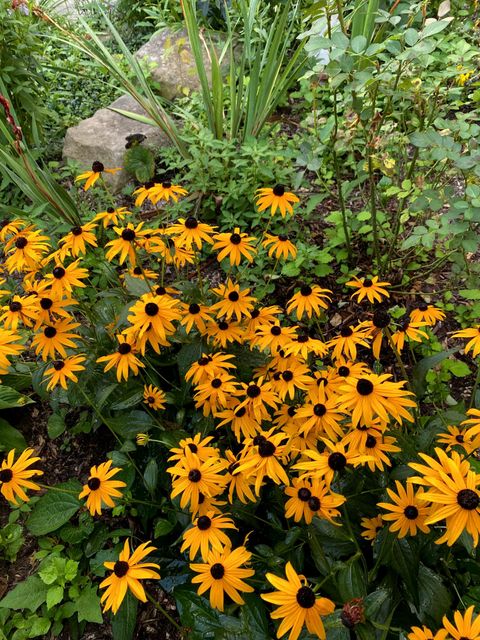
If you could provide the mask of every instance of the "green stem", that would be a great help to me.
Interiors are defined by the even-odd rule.
[[[147,598],[162,615],[180,632],[183,638],[183,629],[181,625],[177,623],[174,619],[148,592],[146,592]]]
[[[384,329],[386,334],[391,348],[395,355],[398,364],[402,372],[402,375],[407,384],[407,386],[411,391],[411,384],[404,364],[402,360],[401,355],[398,350],[392,338],[392,335],[388,327]]]
[[[372,223],[374,246],[374,254],[378,272],[380,272],[381,267],[380,256],[377,213],[376,204],[376,187],[373,172],[373,166],[371,153],[369,151],[368,160],[368,168],[370,188],[370,195],[371,209]]]
[[[471,398],[469,405],[469,409],[470,409],[474,406],[475,402],[475,398],[478,386],[480,382],[480,363],[479,361],[477,368],[477,372],[474,384],[472,391]]]

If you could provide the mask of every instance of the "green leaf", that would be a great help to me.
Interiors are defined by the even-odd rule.
[[[54,586],[50,587],[47,593],[46,600],[47,609],[51,609],[54,606],[62,601],[64,591],[63,587],[59,585]]]
[[[425,377],[428,371],[459,350],[459,346],[422,359],[415,366],[413,370],[412,381],[413,390],[415,391],[416,395],[421,397],[425,393],[426,385]]]
[[[0,601],[0,608],[5,608],[17,610],[27,609],[34,612],[46,601],[46,597],[49,587],[43,583],[39,576],[33,575],[28,577],[25,581],[21,582]]]
[[[166,535],[172,531],[175,525],[168,520],[164,519],[160,519],[156,521],[154,531],[154,538],[162,537]]]
[[[240,618],[244,628],[250,635],[244,637],[254,640],[270,640],[269,625],[265,607],[262,600],[255,594],[242,594],[245,602],[240,611]]]
[[[419,611],[422,622],[433,628],[437,628],[440,624],[443,616],[451,610],[452,599],[449,591],[444,584],[441,577],[429,568],[421,564],[419,569],[418,578],[419,606]]]
[[[404,582],[411,598],[417,607],[419,602],[418,581],[418,554],[414,546],[414,542],[406,538],[394,540],[392,554],[390,560],[390,566],[400,575]]]
[[[359,53],[365,50],[365,49],[367,45],[367,38],[363,35],[358,35],[351,40],[351,48],[354,53]]]
[[[451,20],[445,19],[446,20],[435,21],[431,22],[425,26],[420,35],[422,38],[426,38],[441,32],[450,24]]]
[[[29,630],[28,638],[41,637],[46,637],[51,625],[51,620],[45,617],[41,617],[35,616],[33,620]]]
[[[211,640],[223,631],[219,611],[210,607],[208,600],[200,597],[190,588],[184,585],[180,585],[175,588],[173,593],[177,604],[177,607],[182,625],[191,629],[189,640]]]
[[[130,173],[134,175],[137,180],[142,183],[148,182],[153,177],[155,169],[155,161],[152,151],[140,145],[137,145],[127,150],[124,156],[124,168]]]
[[[465,298],[471,300],[480,300],[480,289],[463,289],[458,291],[459,295],[460,295]]]
[[[57,489],[65,491],[57,491],[53,487],[48,493],[41,497],[34,507],[27,521],[27,527],[32,534],[36,536],[46,535],[58,529],[67,522],[78,511],[82,504],[76,496],[81,492],[82,486],[75,479],[70,481],[56,485]],[[67,491],[72,491],[75,493],[68,493]]]
[[[154,494],[157,486],[158,480],[158,466],[156,460],[152,458],[148,462],[145,469],[144,474],[144,482],[146,487],[150,494]]]
[[[349,563],[343,568],[339,570],[336,576],[337,585],[341,599],[345,602],[352,599],[366,596],[366,585],[368,581],[366,574],[358,559]]]
[[[25,405],[33,403],[34,401],[10,387],[4,385],[0,385],[0,410],[25,406]]]
[[[127,593],[124,600],[119,610],[112,620],[112,630],[113,640],[132,640],[134,633],[136,624],[138,600],[128,592]]]
[[[23,436],[18,429],[11,426],[7,421],[0,419],[0,451],[15,449],[18,453],[22,451],[28,446]]]
[[[66,428],[65,422],[63,416],[54,413],[50,416],[48,420],[47,427],[48,434],[51,439],[55,439],[56,438],[63,434]]]
[[[100,598],[98,594],[96,585],[83,588],[77,602],[78,620],[80,622],[84,621],[98,624],[102,624],[103,618],[100,603]]]
[[[142,401],[143,397],[143,391],[137,389],[133,389],[125,395],[123,395],[122,400],[119,401],[112,404],[110,408],[115,411],[129,409],[137,405]]]

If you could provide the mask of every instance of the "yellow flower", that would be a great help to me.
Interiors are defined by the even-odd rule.
[[[239,227],[236,226],[233,233],[219,233],[214,236],[214,243],[212,249],[220,251],[217,258],[219,262],[228,257],[231,266],[239,266],[243,256],[250,263],[253,261],[253,257],[257,251],[252,245],[256,238],[247,235],[247,233],[241,232]]]
[[[182,316],[181,323],[184,327],[187,334],[191,332],[194,325],[200,333],[205,333],[207,329],[206,324],[207,323],[212,321],[209,308],[205,305],[194,303],[188,305],[184,303],[181,307]]]
[[[329,488],[334,478],[335,473],[341,473],[347,466],[351,465],[355,467],[363,463],[368,460],[368,456],[359,454],[355,451],[346,448],[344,442],[335,443],[323,438],[327,449],[322,453],[315,450],[306,449],[303,453],[301,461],[293,466],[292,469],[305,472],[299,478],[324,479]],[[311,458],[307,461],[305,458]]]
[[[361,525],[364,529],[361,534],[362,537],[373,542],[376,538],[380,529],[383,527],[383,519],[381,515],[371,518],[367,518],[365,517],[361,519]]]
[[[75,178],[75,182],[85,180],[84,191],[86,191],[96,183],[98,179],[102,176],[102,173],[114,174],[122,169],[120,168],[106,169],[102,163],[98,161],[94,161],[91,170],[85,172],[79,175]]]
[[[17,496],[26,503],[29,499],[24,489],[40,490],[40,486],[30,480],[34,476],[39,475],[43,475],[43,471],[28,468],[41,459],[38,457],[31,457],[35,450],[28,448],[23,451],[14,463],[15,449],[10,450],[0,466],[0,492],[10,503],[17,504]]]
[[[328,289],[323,289],[316,285],[311,286],[305,285],[287,302],[287,311],[289,314],[296,310],[297,320],[301,320],[305,314],[309,318],[320,315],[322,309],[327,309],[328,305],[325,301],[332,301],[328,294],[332,292]]]
[[[6,330],[0,328],[0,374],[7,374],[10,364],[8,357],[13,355],[17,355],[22,352],[24,348],[22,344],[13,344],[21,340],[21,336],[12,331]]]
[[[207,326],[207,334],[212,340],[214,346],[220,346],[224,348],[230,343],[236,342],[241,343],[243,340],[243,331],[241,325],[237,322],[233,321],[229,322],[225,320],[221,320],[217,322],[210,322]]]
[[[396,348],[400,352],[404,349],[405,341],[422,342],[422,338],[429,339],[428,334],[420,328],[425,326],[425,323],[419,322],[414,322],[408,319],[407,318],[392,335],[392,340]]]
[[[277,236],[266,233],[265,236],[266,239],[262,242],[262,245],[266,250],[269,246],[268,253],[268,257],[275,257],[276,260],[284,259],[288,259],[288,257],[295,259],[297,255],[297,248],[289,239],[288,235],[280,234]]]
[[[246,439],[239,466],[234,470],[233,475],[240,473],[245,472],[248,477],[255,477],[255,492],[258,497],[264,478],[267,477],[277,484],[283,483],[288,486],[290,482],[287,474],[280,461],[283,458],[285,445],[283,444],[286,438],[285,434],[281,433],[273,434],[274,428],[269,431],[262,433],[252,438]]]
[[[231,542],[227,535],[223,532],[223,529],[237,529],[231,519],[223,516],[216,516],[212,511],[207,514],[199,517],[193,522],[193,526],[183,534],[183,543],[180,551],[189,550],[189,559],[193,560],[200,550],[202,559],[206,563],[210,550],[213,549],[222,552],[224,548],[231,548]]]
[[[235,356],[231,354],[225,354],[218,352],[220,353],[207,354],[203,353],[201,357],[191,365],[185,376],[185,380],[197,385],[217,376],[219,374],[225,372],[229,369],[233,369],[237,368],[234,364],[228,361]]]
[[[471,328],[464,329],[456,332],[452,334],[452,338],[470,338],[466,345],[464,349],[465,354],[472,350],[472,355],[475,359],[480,353],[480,325],[476,325],[475,327]]]
[[[144,394],[143,392],[144,403],[150,408],[156,411],[160,410],[165,408],[166,398],[165,392],[158,388],[153,385],[144,385]]]
[[[178,202],[179,197],[181,197],[187,194],[187,190],[177,185],[172,184],[170,180],[165,180],[161,183],[154,183],[146,189],[142,187],[134,191],[134,195],[139,193],[135,202],[135,206],[140,206],[147,197],[153,204],[157,204],[160,200],[168,202],[171,198],[174,202]]]
[[[285,516],[289,518],[293,517],[295,522],[300,522],[303,518],[307,524],[311,523],[314,516],[326,519],[333,524],[337,524],[332,519],[340,515],[337,507],[341,506],[346,500],[344,496],[332,492],[324,481],[316,479],[311,480],[294,478],[292,481],[293,487],[285,487],[285,495],[290,496],[285,505]]]
[[[62,360],[58,359],[52,362],[52,366],[44,371],[44,378],[50,378],[46,388],[49,392],[59,384],[63,389],[67,390],[67,379],[71,380],[75,383],[78,382],[78,378],[74,373],[85,370],[85,367],[80,364],[86,360],[86,358],[82,356],[71,356]]]
[[[194,396],[195,404],[196,408],[203,408],[203,415],[207,416],[212,414],[216,415],[217,411],[227,406],[232,396],[237,395],[237,383],[234,377],[227,373],[223,372],[218,374],[217,376],[197,386]]]
[[[442,321],[446,316],[444,312],[437,308],[433,305],[430,305],[424,302],[422,302],[417,305],[417,307],[410,312],[410,317],[413,323],[423,323],[428,326],[434,326],[438,321]]]
[[[88,270],[79,266],[81,260],[76,260],[66,267],[58,262],[52,271],[53,272],[46,275],[46,279],[49,283],[51,287],[51,293],[55,296],[61,297],[65,291],[71,293],[74,287],[86,288],[86,285],[81,281],[88,276]]]
[[[222,298],[219,302],[215,303],[210,309],[212,313],[228,321],[235,316],[237,320],[241,320],[243,316],[247,316],[253,309],[253,303],[257,300],[253,296],[249,296],[250,289],[241,290],[239,284],[234,284],[230,278],[226,284],[212,289],[213,293]]]
[[[63,249],[68,250],[75,257],[86,253],[86,245],[89,245],[93,247],[98,247],[95,235],[92,231],[98,226],[92,222],[83,225],[79,225],[72,227],[71,232],[59,240],[59,244],[63,245]]]
[[[291,203],[295,203],[299,202],[299,198],[294,193],[286,191],[284,185],[278,184],[271,188],[262,188],[257,190],[256,203],[259,211],[261,212],[270,207],[270,212],[272,216],[276,213],[277,209],[279,209],[283,219],[286,216],[287,212],[293,216],[293,207]]]
[[[35,353],[41,356],[44,361],[50,358],[54,359],[57,351],[63,359],[67,359],[66,347],[77,348],[77,344],[71,339],[77,339],[80,337],[70,332],[81,324],[70,322],[67,320],[59,320],[44,327],[43,330],[36,334],[32,341],[32,347],[36,348]]]
[[[443,618],[443,624],[446,632],[451,636],[453,640],[480,640],[480,616],[477,615],[473,618],[475,611],[474,605],[471,605],[465,612],[463,616],[460,611],[454,611],[454,624],[451,623],[445,615]]]
[[[271,615],[272,619],[278,619],[282,620],[277,632],[278,639],[290,631],[288,640],[297,640],[304,626],[306,626],[309,633],[314,634],[322,640],[326,638],[325,629],[321,618],[334,612],[335,606],[334,602],[326,598],[320,597],[308,586],[305,577],[296,573],[291,563],[287,562],[285,569],[286,575],[286,580],[270,573],[265,574],[267,579],[277,591],[266,594],[261,594],[261,598],[279,607]]]
[[[192,578],[192,583],[199,583],[198,593],[201,595],[210,589],[210,605],[220,611],[224,611],[224,591],[237,604],[242,605],[244,601],[239,592],[254,592],[253,588],[243,581],[254,575],[254,571],[241,566],[250,561],[251,555],[243,545],[233,550],[226,548],[221,551],[213,549],[209,552],[206,564],[190,564],[190,569],[198,574]]]
[[[175,327],[173,321],[181,319],[181,311],[177,307],[177,300],[166,296],[158,296],[151,293],[145,293],[129,310],[128,321],[132,324],[132,329],[138,338],[142,337],[146,330],[151,330],[162,340],[166,340],[168,336],[175,333]]]
[[[113,225],[118,225],[124,219],[126,215],[130,215],[132,213],[125,207],[120,207],[116,208],[110,207],[104,211],[97,213],[94,218],[92,222],[97,222],[102,221],[103,227],[106,228]]]
[[[421,628],[414,626],[411,630],[407,637],[408,640],[446,640],[447,631],[443,629],[434,634],[430,629],[425,626]]]
[[[204,242],[209,244],[213,244],[212,233],[213,235],[215,227],[200,222],[194,217],[190,215],[187,219],[179,218],[178,222],[172,225],[164,231],[167,234],[176,236],[175,240],[178,245],[184,249],[191,250],[194,244],[200,250]]]
[[[122,468],[112,467],[112,460],[108,461],[97,466],[92,466],[90,470],[90,475],[87,482],[83,487],[83,491],[79,494],[78,499],[87,498],[86,505],[93,517],[96,514],[101,515],[103,503],[112,508],[116,505],[112,498],[122,496],[121,492],[117,490],[126,486],[125,482],[117,480],[112,480],[111,478],[121,472]]]
[[[354,361],[357,357],[357,346],[361,346],[368,347],[368,344],[365,340],[365,329],[363,325],[356,326],[358,327],[349,326],[345,326],[340,330],[340,335],[326,343],[328,348],[333,347],[332,358],[336,360],[344,356]]]
[[[386,282],[380,282],[378,276],[375,276],[371,278],[365,278],[361,279],[355,276],[354,279],[347,282],[346,285],[358,289],[351,296],[351,298],[357,297],[357,302],[359,303],[366,297],[372,304],[375,302],[381,302],[384,297],[389,297],[389,292],[384,288],[392,283]]]
[[[122,378],[128,380],[129,373],[130,369],[135,376],[139,374],[139,369],[145,365],[135,356],[136,348],[134,340],[129,336],[121,335],[117,335],[117,339],[119,343],[117,351],[113,354],[103,356],[97,359],[97,362],[106,362],[104,370],[106,372],[115,367],[118,382],[122,382]]]
[[[17,330],[20,322],[26,327],[31,327],[38,314],[38,311],[35,296],[24,296],[14,295],[8,304],[1,307],[3,312],[0,316],[0,321],[3,321],[3,325],[5,329]]]
[[[114,227],[113,230],[119,237],[107,243],[104,248],[109,248],[105,255],[106,259],[111,262],[113,258],[119,254],[119,263],[123,264],[128,257],[129,261],[132,266],[136,266],[136,255],[135,244],[149,232],[142,229],[144,223],[141,222],[135,227],[133,223],[128,223],[126,227]]]
[[[148,546],[150,542],[142,543],[131,555],[128,539],[126,539],[118,560],[115,562],[105,562],[104,566],[113,573],[100,583],[100,588],[107,588],[101,597],[101,603],[105,602],[103,610],[105,612],[111,609],[114,615],[116,614],[125,596],[128,588],[136,598],[143,602],[148,601],[143,587],[139,581],[143,579],[160,579],[160,575],[153,569],[159,569],[159,565],[154,563],[141,563],[141,561],[156,548],[152,546]]]
[[[388,503],[381,502],[376,505],[389,512],[382,516],[383,520],[393,522],[388,529],[393,533],[398,532],[398,538],[402,538],[408,535],[415,536],[418,529],[424,533],[429,533],[430,528],[424,523],[429,513],[429,509],[419,497],[424,493],[421,489],[415,494],[412,484],[408,482],[405,488],[398,480],[395,481],[397,493],[387,487],[387,493],[392,502]]]

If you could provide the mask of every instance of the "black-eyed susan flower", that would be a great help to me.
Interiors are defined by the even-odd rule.
[[[5,265],[9,273],[16,271],[21,272],[28,270],[33,271],[39,268],[43,256],[49,249],[49,238],[42,234],[40,230],[36,230],[28,231],[24,231],[12,237],[5,245],[4,250],[6,256]]]
[[[35,302],[37,309],[37,314],[35,326],[35,331],[43,325],[49,324],[58,318],[71,319],[71,315],[68,309],[70,307],[79,304],[76,300],[62,295],[54,294],[49,290],[47,290],[35,297]]]
[[[359,422],[355,427],[350,426],[350,429],[343,439],[343,442],[349,446],[353,450],[362,451],[366,451],[366,442],[368,437],[371,436],[376,439],[381,436],[386,430],[388,426],[386,423],[379,418],[375,418],[369,427]],[[371,462],[375,467],[376,456]],[[369,442],[376,445],[376,440],[374,444],[371,439]]]
[[[411,321],[415,323],[422,323],[427,326],[435,326],[436,323],[443,320],[446,316],[444,312],[438,308],[425,302],[420,302],[417,307],[411,310],[410,315]]]
[[[58,359],[53,361],[50,367],[45,370],[44,377],[49,381],[46,388],[48,392],[59,385],[66,390],[67,388],[67,381],[70,380],[75,383],[78,383],[78,378],[75,374],[86,369],[81,363],[87,359],[83,356],[79,355],[80,356],[70,356],[64,359]]]
[[[38,314],[37,303],[36,297],[31,295],[25,296],[13,295],[8,304],[1,307],[2,314],[0,316],[0,321],[3,321],[3,325],[5,329],[17,330],[20,323],[27,327],[31,327]]]
[[[200,550],[202,560],[206,563],[209,552],[212,549],[222,552],[224,548],[229,548],[232,546],[230,540],[223,530],[226,529],[236,529],[235,525],[231,519],[222,515],[215,515],[214,512],[210,512],[206,515],[199,516],[193,523],[193,526],[186,531],[183,535],[183,543],[180,550],[182,552],[189,550],[189,559],[193,560]]]
[[[233,233],[219,233],[214,236],[214,243],[212,249],[219,252],[217,258],[219,263],[227,257],[231,266],[238,266],[244,257],[247,262],[251,263],[257,251],[253,245],[257,238],[248,235],[247,233],[241,232],[239,227],[236,227]]]
[[[213,293],[222,299],[210,307],[211,312],[220,317],[224,317],[227,322],[234,317],[240,321],[244,316],[248,316],[253,309],[256,298],[249,295],[251,289],[240,289],[240,285],[229,279],[226,284],[212,289]]]
[[[281,326],[277,320],[274,324],[262,324],[257,327],[251,341],[251,346],[258,346],[260,350],[265,351],[269,349],[272,354],[277,352],[291,342],[296,336],[296,327],[287,327]]]
[[[418,496],[421,501],[433,503],[430,509],[430,514],[424,522],[429,525],[445,519],[445,533],[435,542],[439,545],[446,542],[449,547],[456,541],[465,530],[472,535],[474,546],[477,546],[480,532],[480,478],[470,466],[468,460],[463,460],[455,451],[448,455],[442,449],[436,448],[437,461],[425,454],[419,454],[427,464],[409,463],[412,468],[422,473],[423,477],[410,477],[408,481],[428,487],[426,491]]]
[[[247,410],[246,406],[240,406],[240,401],[236,398],[233,405],[221,411],[216,412],[215,417],[221,420],[217,425],[217,429],[229,424],[238,442],[246,438],[253,437],[261,430],[260,423]]]
[[[401,352],[405,346],[405,342],[422,342],[423,339],[428,339],[429,337],[427,333],[421,328],[427,326],[422,322],[414,322],[408,319],[401,323],[397,329],[392,335],[392,340],[397,350]]]
[[[262,245],[266,250],[268,247],[268,256],[273,257],[277,260],[290,258],[295,259],[297,255],[297,248],[291,241],[288,235],[283,234],[275,235],[265,233],[265,239],[262,243]]]
[[[407,483],[405,487],[397,480],[395,482],[396,488],[396,492],[391,489],[387,488],[387,493],[391,501],[378,503],[377,506],[388,512],[382,515],[383,521],[390,522],[389,530],[394,533],[397,533],[399,539],[408,535],[413,536],[417,535],[418,529],[424,533],[428,533],[431,529],[424,523],[429,513],[429,509],[425,502],[418,497],[424,494],[422,489],[415,493],[412,483]]]
[[[153,187],[157,184],[159,184],[152,180],[146,182],[140,187],[136,189],[133,193],[133,195],[136,195],[135,206],[138,207],[142,206],[142,205],[146,199],[150,199],[150,192]]]
[[[85,180],[85,183],[83,187],[84,191],[86,191],[92,187],[96,183],[101,176],[102,178],[102,173],[114,174],[121,170],[121,168],[117,168],[107,169],[102,162],[98,161],[94,161],[92,165],[91,170],[84,172],[80,174],[75,178],[75,182],[79,182]]]
[[[327,309],[331,298],[328,294],[333,293],[328,289],[323,289],[317,285],[303,285],[298,292],[294,294],[287,304],[287,312],[290,314],[295,311],[298,320],[301,320],[305,314],[309,318],[320,315],[322,309]]]
[[[466,338],[470,339],[465,346],[464,349],[465,355],[471,351],[472,351],[472,357],[475,358],[480,354],[480,325],[476,325],[475,327],[464,329],[456,332],[452,334],[452,338]]]
[[[197,386],[194,396],[195,404],[196,408],[202,408],[205,416],[212,415],[216,415],[217,411],[227,407],[232,397],[238,393],[237,384],[235,377],[225,372],[221,372],[215,377]]]
[[[239,472],[235,473],[240,464],[233,452],[229,450],[225,452],[227,463],[228,461],[227,473],[225,477],[228,489],[228,498],[230,503],[233,503],[234,493],[242,503],[245,504],[249,501],[255,502],[256,498],[253,493],[251,487],[254,481],[247,472]]]
[[[107,588],[101,597],[101,603],[104,603],[103,610],[105,612],[112,610],[113,615],[117,613],[128,589],[140,602],[146,602],[147,598],[140,580],[145,579],[160,579],[160,575],[154,569],[159,569],[159,565],[155,563],[141,563],[146,556],[156,549],[147,542],[142,544],[131,553],[128,539],[126,539],[122,550],[119,555],[119,559],[115,562],[105,562],[104,566],[113,573],[100,583],[100,589]]]
[[[205,305],[196,303],[192,303],[190,304],[182,304],[180,308],[181,308],[182,317],[180,322],[184,327],[187,334],[191,332],[194,326],[198,329],[201,334],[205,333],[207,329],[206,324],[212,321],[209,307]]]
[[[77,257],[80,255],[85,255],[87,250],[87,246],[97,247],[97,241],[93,230],[98,226],[92,222],[81,225],[77,225],[71,228],[70,232],[59,240],[59,245],[61,245],[63,249],[69,251],[73,257]]]
[[[210,322],[207,326],[207,336],[211,338],[214,346],[225,348],[228,344],[236,342],[238,343],[242,343],[244,336],[243,329],[239,322],[231,321],[221,320],[217,322]]]
[[[328,348],[333,348],[332,354],[332,358],[336,360],[344,356],[354,361],[357,359],[357,347],[360,346],[368,347],[368,344],[365,339],[366,335],[365,327],[362,324],[355,327],[351,325],[342,327],[339,335],[326,343]]]
[[[362,464],[368,460],[368,456],[358,454],[358,452],[348,449],[343,442],[333,442],[326,439],[322,439],[327,448],[322,454],[316,450],[306,449],[303,453],[302,460],[294,465],[293,469],[303,472],[300,478],[324,479],[327,485],[330,486],[336,473],[342,473],[347,466],[351,466],[355,467]]]
[[[246,439],[239,466],[233,473],[233,475],[243,472],[250,476],[255,478],[255,493],[258,496],[265,477],[267,477],[277,484],[284,483],[287,487],[290,483],[289,478],[281,462],[284,456],[286,435],[283,433],[274,433],[274,427],[267,432],[264,432],[251,439]]]
[[[110,207],[103,211],[97,213],[91,222],[102,222],[104,228],[116,225],[117,226],[123,221],[126,216],[132,213],[125,207],[120,207],[116,208]]]
[[[245,604],[239,592],[246,592],[250,593],[255,590],[243,580],[254,575],[254,570],[242,567],[251,559],[251,553],[247,551],[245,547],[241,546],[233,550],[227,547],[221,551],[213,549],[209,552],[206,563],[202,564],[190,564],[190,569],[198,574],[192,578],[192,583],[199,584],[198,594],[202,595],[209,589],[210,605],[214,608],[224,611],[224,596],[225,592],[237,604]]]
[[[190,366],[185,376],[186,382],[190,381],[194,384],[199,384],[211,378],[216,377],[218,373],[226,372],[230,369],[235,369],[236,365],[228,361],[235,357],[233,354],[226,354],[219,352],[218,353],[208,354],[203,353],[201,357]]]
[[[299,199],[294,193],[286,191],[285,186],[278,184],[271,188],[262,188],[257,190],[256,203],[259,211],[261,212],[269,208],[272,217],[279,209],[283,219],[287,213],[293,215],[293,208],[292,203],[299,203]]]
[[[222,474],[226,466],[226,462],[216,457],[211,457],[203,461],[187,447],[183,450],[185,455],[173,466],[166,469],[173,476],[171,497],[172,499],[181,494],[180,505],[182,509],[188,506],[193,513],[198,509],[201,496],[206,497],[214,496],[223,491],[225,484],[225,478]]]
[[[447,428],[447,432],[437,434],[437,442],[447,445],[444,449],[448,452],[454,447],[460,447],[468,454],[472,453],[475,449],[474,435],[468,432],[466,428],[462,429],[456,426],[449,425]]]
[[[129,269],[127,273],[130,277],[143,280],[148,282],[149,281],[153,281],[158,279],[158,274],[152,270],[146,267],[144,268],[138,265],[134,267]],[[125,277],[125,273],[120,276],[123,280]]]
[[[382,515],[379,515],[372,518],[363,517],[360,523],[363,529],[361,536],[366,539],[372,542],[376,539],[379,532],[382,528],[384,524]]]
[[[19,218],[11,220],[5,219],[0,224],[0,241],[3,243],[7,241],[9,237],[18,235],[21,230],[27,227],[27,222],[22,219]],[[31,224],[29,228],[34,228]]]
[[[293,340],[284,346],[285,355],[291,355],[302,358],[306,361],[311,353],[317,356],[322,357],[326,355],[329,349],[325,343],[320,340],[310,337],[308,334],[304,333],[293,338]]]
[[[119,254],[119,263],[123,264],[128,257],[131,266],[135,267],[137,261],[136,252],[136,244],[149,232],[142,229],[144,223],[140,222],[136,227],[133,223],[129,223],[124,227],[112,227],[118,238],[111,241],[106,244],[104,248],[108,249],[105,255],[106,259],[111,262]]]
[[[392,465],[387,453],[396,453],[402,450],[396,444],[396,439],[391,436],[382,435],[382,433],[377,431],[375,434],[371,433],[368,434],[365,440],[363,452],[370,458],[366,463],[371,471],[379,470],[384,472],[384,465],[388,466]],[[351,443],[349,447],[353,447]]]
[[[129,336],[119,334],[116,336],[119,343],[117,350],[115,353],[97,358],[98,363],[102,362],[106,363],[104,370],[106,372],[115,367],[116,369],[116,376],[119,383],[123,379],[128,380],[130,370],[135,376],[139,374],[139,369],[145,366],[136,356],[136,345],[134,340]]]
[[[377,276],[370,278],[359,278],[354,275],[354,279],[347,282],[346,285],[357,289],[351,296],[351,298],[356,297],[359,304],[366,297],[372,304],[375,302],[381,302],[385,298],[389,297],[389,293],[385,287],[389,286],[391,282],[381,282]]]
[[[0,329],[0,375],[6,374],[10,365],[8,358],[17,355],[22,352],[24,348],[22,344],[15,344],[21,340],[21,336],[12,331],[4,329]]]
[[[177,301],[171,297],[163,296],[158,296],[151,293],[146,293],[130,307],[128,318],[137,337],[141,337],[147,329],[151,330],[163,340],[166,340],[167,336],[172,335],[175,331],[174,320],[181,320],[181,312],[177,305]]]
[[[156,411],[165,409],[166,400],[166,396],[165,392],[154,385],[150,384],[151,385],[144,385],[143,400],[146,405],[151,409]]]
[[[216,227],[200,222],[194,216],[190,216],[186,218],[179,218],[177,222],[166,229],[165,234],[174,235],[176,243],[181,247],[190,250],[195,246],[200,250],[204,242],[208,244],[213,244],[213,240],[212,236]]]
[[[415,626],[411,627],[411,632],[407,636],[407,640],[446,640],[447,635],[447,631],[443,629],[438,631],[434,633],[427,627],[423,624],[422,628]]]
[[[292,487],[285,487],[285,493],[289,498],[285,505],[285,516],[289,518],[293,517],[295,522],[300,522],[303,518],[307,524],[311,523],[314,516],[325,519],[336,525],[334,518],[340,515],[338,508],[346,501],[345,497],[339,494],[333,493],[324,481],[316,479],[311,480],[307,479],[294,479],[292,479]]]
[[[454,622],[452,623],[448,620],[447,616],[444,616],[442,621],[445,630],[453,640],[480,640],[480,616],[478,615],[474,618],[475,609],[474,605],[472,605],[466,609],[463,615],[460,611],[454,611]]]
[[[254,417],[259,422],[269,417],[268,408],[276,409],[279,403],[279,399],[277,395],[273,390],[271,382],[265,381],[262,376],[256,380],[246,383],[241,382],[241,391],[237,394],[240,401],[239,408],[244,407],[250,415]]]
[[[154,205],[161,201],[169,202],[170,198],[173,202],[178,202],[179,198],[184,196],[189,192],[179,185],[171,184],[173,183],[169,180],[164,179],[161,183],[154,183],[154,185],[148,189],[148,197]],[[138,196],[135,205],[138,206],[137,202],[140,198]],[[135,190],[134,195],[140,191],[141,190]]]
[[[472,408],[466,411],[469,418],[461,423],[461,425],[467,428],[465,435],[467,439],[472,441],[472,445],[474,449],[480,448],[480,410]]]
[[[35,349],[36,354],[41,356],[43,360],[54,359],[57,352],[63,359],[67,358],[66,348],[77,348],[77,343],[73,341],[79,338],[79,336],[71,332],[81,324],[62,319],[43,327],[34,337],[32,341],[32,345]]]
[[[111,479],[123,469],[116,467],[112,467],[112,460],[109,460],[104,463],[91,467],[89,477],[87,482],[79,495],[79,499],[87,498],[86,505],[93,517],[96,514],[101,515],[103,505],[113,508],[115,505],[113,498],[118,498],[123,495],[118,489],[122,488],[126,486],[125,482]]]
[[[283,402],[288,395],[292,401],[294,398],[297,390],[307,390],[312,381],[312,379],[309,374],[310,370],[306,365],[300,362],[298,362],[286,368],[275,372],[271,383],[274,390]]]
[[[46,274],[46,279],[50,286],[53,296],[61,297],[66,292],[71,293],[74,287],[86,288],[86,285],[81,281],[88,277],[88,270],[79,266],[81,260],[77,260],[66,266],[57,262],[51,273]]]
[[[259,326],[268,324],[269,323],[275,323],[278,321],[278,317],[282,312],[281,308],[275,304],[271,306],[255,308],[248,314],[246,328],[245,330],[247,334],[253,334]]]
[[[170,463],[176,460],[183,460],[186,456],[187,447],[192,454],[196,455],[199,460],[203,462],[211,458],[219,458],[219,453],[217,449],[211,445],[213,438],[212,436],[203,437],[201,433],[197,433],[193,437],[189,437],[181,439],[178,446],[170,449],[171,454],[168,459]]]
[[[135,348],[138,353],[145,355],[147,347],[149,344],[155,352],[160,355],[161,347],[167,347],[171,346],[169,340],[160,337],[153,327],[154,326],[148,325],[140,335],[136,328],[131,326],[126,328],[123,332],[123,334],[131,339],[133,345],[135,343]]]
[[[343,435],[343,430],[340,424],[344,416],[338,410],[338,401],[334,399],[326,399],[322,402],[318,402],[313,404],[308,403],[299,407],[295,415],[301,423],[299,430],[302,433],[309,433],[312,429],[317,437],[326,436],[332,440],[336,440]]]
[[[395,382],[390,381],[391,375],[387,374],[378,375],[374,374],[369,374],[359,379],[347,379],[340,389],[341,395],[341,403],[339,409],[351,411],[353,425],[360,423],[368,425],[377,416],[387,423],[392,418],[402,425],[404,419],[413,423],[413,417],[407,409],[416,407],[416,403],[411,399],[413,393],[405,389],[405,381]]]
[[[33,476],[43,475],[43,471],[29,468],[33,464],[39,461],[40,457],[33,457],[34,450],[30,448],[26,448],[20,455],[16,461],[14,460],[15,456],[15,449],[9,451],[6,457],[2,462],[0,468],[0,493],[4,496],[6,500],[14,504],[18,504],[17,497],[26,502],[30,499],[23,489],[40,490],[40,486],[30,480]]]
[[[266,578],[276,590],[271,593],[261,594],[261,598],[277,606],[276,610],[271,615],[272,619],[281,621],[277,633],[277,639],[289,632],[289,640],[297,640],[304,626],[306,626],[309,633],[314,634],[322,640],[326,639],[326,632],[321,618],[334,612],[335,604],[331,600],[318,596],[308,585],[304,576],[297,574],[291,563],[287,562],[285,569],[286,579],[281,578],[271,573],[266,573]]]

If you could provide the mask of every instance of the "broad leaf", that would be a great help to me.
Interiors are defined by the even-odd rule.
[[[81,485],[76,481],[72,480],[55,486],[58,490],[57,492],[54,487],[36,503],[27,521],[27,527],[32,534],[36,536],[46,535],[56,530],[69,521],[72,516],[78,511],[82,504],[77,496],[81,491]],[[69,493],[70,490],[75,493]]]

